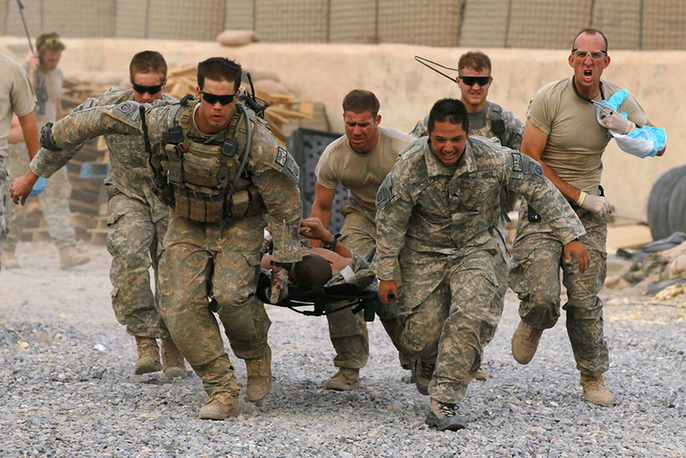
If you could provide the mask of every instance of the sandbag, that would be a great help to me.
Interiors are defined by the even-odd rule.
[[[228,46],[232,47],[239,46],[243,46],[255,42],[259,41],[254,31],[250,30],[225,30],[217,36],[216,41],[217,41],[224,46]]]

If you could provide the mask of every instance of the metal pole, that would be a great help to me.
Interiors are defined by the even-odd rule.
[[[30,50],[32,55],[35,54],[35,53],[27,26],[24,16],[23,11],[24,7],[20,0],[17,0],[17,3],[25,32],[26,35],[29,43]]]

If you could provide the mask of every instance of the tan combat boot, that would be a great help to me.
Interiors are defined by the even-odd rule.
[[[60,268],[65,269],[87,263],[89,260],[88,256],[81,253],[73,246],[67,246],[60,249]]]
[[[450,430],[455,431],[466,427],[467,423],[466,417],[458,414],[458,408],[457,404],[450,404],[431,399],[429,410],[429,412],[424,422],[429,426],[437,429],[440,431]]]
[[[180,377],[185,379],[187,372],[183,357],[171,338],[165,339],[163,337],[161,347],[163,371],[164,376],[168,378]]]
[[[525,365],[529,363],[533,358],[536,352],[543,330],[534,328],[522,321],[521,320],[511,340],[511,350],[515,360],[519,363]]]
[[[232,395],[229,393],[221,392],[213,394],[205,405],[200,410],[199,415],[199,419],[223,420],[228,417],[238,417],[240,414],[240,408],[237,395]]]
[[[580,381],[584,394],[584,398],[586,401],[597,405],[606,407],[612,405],[612,397],[609,391],[604,384],[604,377],[601,375],[597,376],[581,373]]]
[[[7,249],[2,251],[1,263],[1,267],[5,269],[16,269],[20,267],[19,263],[16,259],[14,250],[9,250]]]
[[[414,370],[415,385],[417,389],[421,394],[425,395],[429,395],[429,385],[431,381],[435,367],[435,363],[432,363],[425,361],[421,358],[417,358],[416,363]]]
[[[271,350],[268,344],[262,357],[245,361],[247,372],[247,381],[246,396],[249,401],[254,402],[259,402],[269,393],[272,383],[271,360]]]
[[[345,368],[341,367],[325,384],[324,388],[339,391],[344,391],[357,389],[360,385],[359,380],[359,369]]]
[[[155,338],[135,336],[138,354],[138,359],[135,364],[134,373],[138,375],[159,371],[163,368],[160,362],[159,348]]]

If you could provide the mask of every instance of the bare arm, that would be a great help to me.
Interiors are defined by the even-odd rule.
[[[538,162],[543,166],[545,177],[551,181],[569,201],[576,202],[580,196],[581,190],[570,185],[560,178],[557,175],[553,170],[542,161],[541,157],[549,136],[543,132],[527,119],[525,126],[521,148],[521,152],[532,158]]]
[[[573,203],[578,203],[582,195],[582,190],[576,188],[563,180],[546,164],[542,161],[541,156],[548,139],[548,135],[543,132],[527,119],[523,138],[521,151],[541,164],[543,168],[545,177],[549,179],[558,189],[567,200]],[[585,197],[581,199],[580,206],[590,211],[598,217],[604,217],[612,212],[612,207],[604,196],[594,196],[583,193]]]
[[[24,138],[22,130],[21,125],[17,116],[16,115],[12,118],[10,131],[8,137],[8,143],[13,144],[18,144],[24,142]]]
[[[317,183],[316,186],[316,195],[315,200],[312,206],[311,215],[313,217],[318,217],[324,228],[328,229],[330,223],[333,203],[336,192],[336,190],[327,188]],[[312,240],[312,247],[322,247],[322,242],[318,240]]]
[[[37,153],[40,146],[36,120],[33,112],[26,115],[18,117],[19,122],[28,151],[31,160]],[[19,203],[24,204],[38,177],[31,169],[28,169],[25,175],[14,180],[10,186],[10,194],[14,203]]]
[[[323,225],[318,217],[312,216],[301,221],[300,234],[309,238],[312,246],[314,241],[321,242],[318,244],[331,244],[334,240],[334,235],[327,229]],[[337,242],[332,251],[343,257],[352,259],[353,255],[352,251],[341,243]]]

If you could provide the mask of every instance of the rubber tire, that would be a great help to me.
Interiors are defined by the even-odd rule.
[[[686,186],[686,180],[682,180],[686,174],[686,164],[669,170],[660,176],[653,186],[649,195],[647,213],[648,223],[653,240],[659,240],[667,237],[677,230],[672,225],[672,221],[677,221],[674,217],[670,217],[670,206],[676,209],[677,204],[671,205],[673,198],[681,206],[678,210],[680,216],[686,212],[683,205],[686,205],[686,188],[679,186],[679,190],[676,189],[678,184],[684,181],[683,186]],[[674,197],[678,192],[682,195]]]
[[[671,230],[670,234],[676,232],[686,232],[686,170],[674,187],[668,206],[668,226]]]

